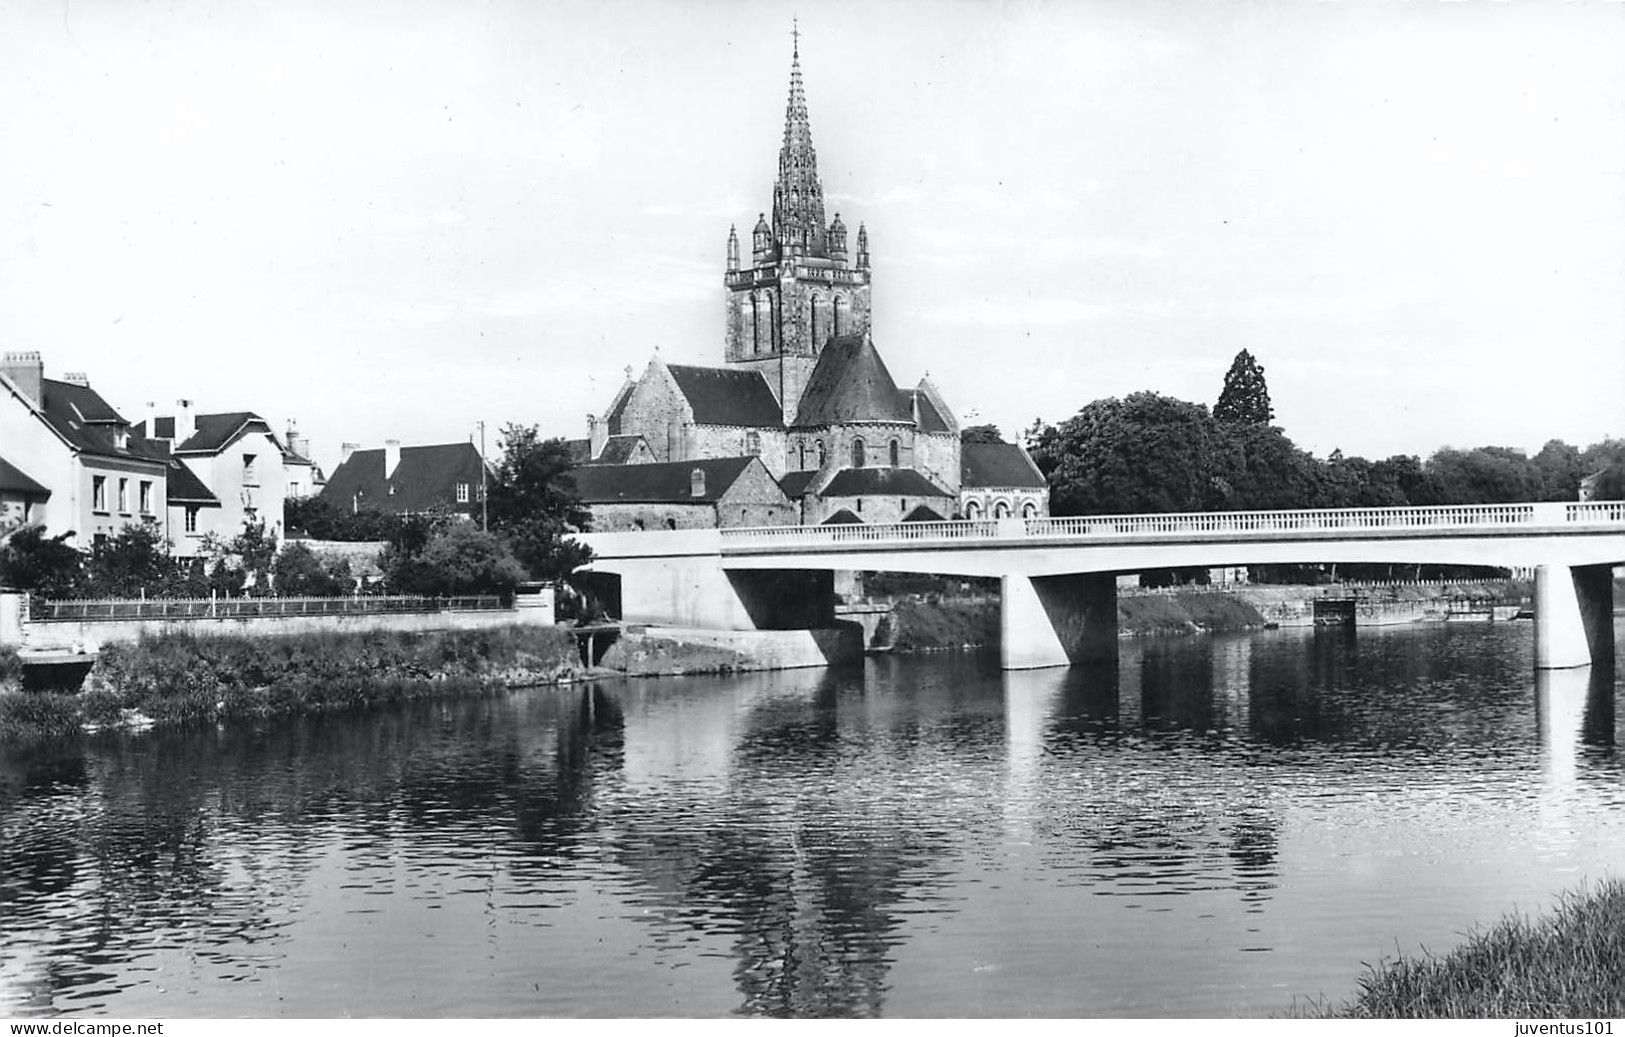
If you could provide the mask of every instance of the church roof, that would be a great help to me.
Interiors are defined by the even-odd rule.
[[[945,497],[952,496],[915,470],[904,468],[862,468],[840,470],[822,492],[821,496],[828,497],[881,496]]]
[[[696,424],[783,428],[782,410],[765,377],[755,370],[716,368],[681,365],[667,365],[680,391],[691,407]]]
[[[937,433],[948,433],[952,431],[927,393],[917,390],[901,390],[906,404],[911,410],[917,403],[918,407],[918,427],[920,432]]]
[[[634,454],[640,442],[644,440],[643,435],[616,435],[608,437],[604,447],[594,462],[598,464],[626,464]]]
[[[945,521],[944,517],[925,505],[919,505],[914,508],[900,520],[905,523],[918,522],[932,522]]]
[[[745,456],[629,465],[590,465],[573,470],[577,495],[585,504],[655,502],[696,503],[714,503],[723,497],[750,465],[762,463],[756,456]],[[698,496],[693,494],[692,473],[697,469],[704,473],[704,491]]]
[[[1048,483],[1022,447],[1016,444],[968,442],[961,447],[961,484],[967,488],[1001,487],[1018,488],[1045,488]]]
[[[815,470],[808,471],[796,471],[788,472],[779,481],[780,487],[787,496],[793,499],[804,495],[819,473]]]
[[[849,335],[832,338],[824,348],[802,395],[795,424],[799,426],[817,426],[863,421],[913,422],[912,410],[904,394],[900,392],[873,344],[867,337]]]

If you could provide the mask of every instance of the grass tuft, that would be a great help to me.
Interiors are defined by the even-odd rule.
[[[1537,920],[1515,915],[1470,936],[1465,944],[1445,955],[1404,956],[1372,965],[1358,981],[1358,995],[1338,1006],[1319,1000],[1294,1005],[1290,1015],[1306,1018],[1568,1018],[1625,1016],[1625,882],[1608,879],[1592,890],[1566,894],[1554,912]]]

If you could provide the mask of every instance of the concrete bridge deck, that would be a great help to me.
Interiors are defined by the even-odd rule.
[[[1458,506],[1106,516],[588,534],[580,538],[595,551],[591,570],[620,575],[623,617],[629,621],[729,629],[749,629],[833,621],[832,585],[826,577],[835,570],[890,571],[997,577],[1003,586],[1003,657],[1006,667],[1058,665],[1115,653],[1115,574],[1167,568],[1332,562],[1467,564],[1536,570],[1537,666],[1565,668],[1612,656],[1612,566],[1625,563],[1625,502],[1543,502]]]

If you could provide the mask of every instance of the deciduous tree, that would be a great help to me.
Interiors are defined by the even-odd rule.
[[[562,578],[589,559],[589,552],[569,536],[588,527],[588,514],[581,506],[570,471],[574,464],[564,439],[541,439],[536,427],[508,423],[501,432],[502,454],[495,467],[495,477],[488,489],[488,515],[491,529],[504,535],[516,557],[534,579]]]

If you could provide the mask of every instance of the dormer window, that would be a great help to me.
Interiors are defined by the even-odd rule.
[[[691,473],[691,497],[699,498],[705,496],[706,492],[706,479],[704,470],[700,468],[694,468]]]

